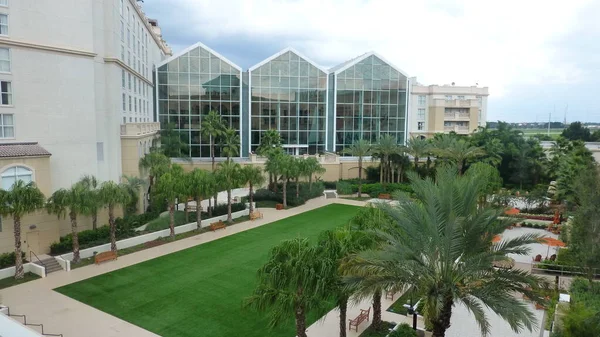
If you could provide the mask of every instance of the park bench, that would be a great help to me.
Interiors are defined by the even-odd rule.
[[[102,262],[112,260],[116,260],[117,258],[117,252],[111,251],[107,251],[109,252],[103,252],[96,254],[94,258],[95,262],[95,264],[98,264]]]
[[[212,231],[216,231],[217,229],[226,228],[226,224],[222,221],[220,219],[220,221],[213,223],[210,224],[210,228]]]
[[[263,218],[263,214],[262,213],[258,211],[253,211],[255,212],[250,213],[250,220],[261,219]]]
[[[370,310],[370,306],[368,310],[360,309],[360,313],[357,317],[353,319],[349,319],[349,330],[352,330],[353,325],[355,327],[355,331],[358,332],[358,327],[361,323],[365,321],[369,321]]]
[[[283,210],[284,208],[283,204],[276,204],[276,210]]]
[[[389,200],[391,199],[391,195],[387,193],[381,193],[383,194],[379,194],[378,198],[380,199],[384,199]]]
[[[387,292],[386,290],[385,297],[386,299],[393,300],[394,298],[394,293],[392,292]]]

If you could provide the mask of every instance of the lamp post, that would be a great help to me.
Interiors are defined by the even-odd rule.
[[[404,304],[403,306],[408,310],[408,314],[412,314],[413,316],[413,329],[416,330],[417,330],[417,313],[416,309],[418,306],[420,302],[420,300],[416,303],[413,305],[412,297],[411,295],[410,304]]]

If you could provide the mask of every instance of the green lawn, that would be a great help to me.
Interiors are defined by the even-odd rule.
[[[23,279],[15,280],[14,277],[5,278],[0,280],[0,289],[8,288],[9,287],[24,283],[35,280],[41,278],[38,275],[30,272],[25,273],[25,274]]]
[[[333,204],[270,224],[119,270],[55,289],[61,293],[160,335],[168,337],[206,336],[217,337],[243,336],[248,337],[295,336],[293,321],[272,331],[267,328],[268,319],[265,315],[242,309],[242,300],[251,294],[256,283],[256,271],[266,261],[270,248],[283,240],[298,237],[316,238],[321,231],[344,225],[360,208],[352,206]]]

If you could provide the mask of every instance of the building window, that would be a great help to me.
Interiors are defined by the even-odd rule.
[[[446,95],[445,97],[446,101],[451,101],[452,99],[452,95]]]
[[[129,89],[131,92],[132,86],[132,75],[130,74],[128,74],[128,83]]]
[[[425,118],[425,109],[423,108],[419,108],[417,114],[417,119],[420,120],[424,120]]]
[[[0,72],[5,72],[9,73],[11,70],[10,49],[6,48],[0,48]]]
[[[120,0],[120,5],[119,9],[121,17],[123,14],[123,12],[124,0]]]
[[[124,22],[121,21],[121,41],[124,42],[125,42],[124,27]]]
[[[130,96],[128,97],[129,101],[129,112],[133,111],[132,110],[132,97]]]
[[[14,116],[11,114],[0,114],[0,138],[14,138]]]
[[[0,14],[0,35],[8,35],[8,15],[4,14]]]
[[[424,128],[424,122],[418,122],[417,125],[417,129],[419,130],[423,130]]]
[[[463,101],[465,100],[465,96],[460,95],[462,96],[457,96],[457,99]]]
[[[8,0],[0,0],[0,6],[7,7],[8,7]]]
[[[126,117],[123,117],[123,124],[126,124]]]
[[[0,83],[1,97],[0,101],[0,105],[12,105],[12,89],[11,82],[5,81],[1,81]]]
[[[21,180],[28,183],[33,181],[33,171],[23,166],[15,166],[9,168],[2,172],[1,176],[2,182],[2,188],[7,191],[12,189],[12,187],[16,181]]]
[[[418,98],[418,105],[420,106],[424,106],[426,103],[426,96],[422,95],[419,95]]]
[[[125,113],[126,110],[126,95],[124,92],[122,95],[122,108]]]
[[[480,109],[479,108],[478,116],[480,117],[478,117],[479,119],[480,124],[482,121],[482,110]]]
[[[482,96],[477,96],[478,105],[481,107],[482,105]]]
[[[134,91],[137,95],[137,80],[135,77],[133,82],[134,86]]]
[[[137,99],[134,98],[134,112],[138,113],[137,112],[137,108],[138,104],[137,103]]]
[[[122,88],[125,89],[126,87],[126,77],[125,70],[122,69]]]

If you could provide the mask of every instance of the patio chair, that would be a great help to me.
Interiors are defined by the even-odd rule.
[[[536,258],[533,258],[533,261],[536,262],[541,262],[542,258],[542,256],[543,255],[539,254],[534,257]]]

